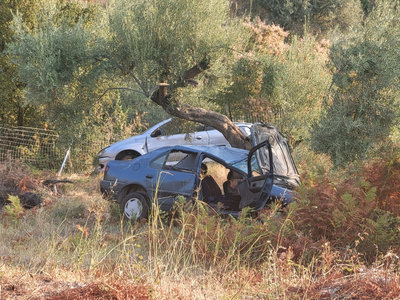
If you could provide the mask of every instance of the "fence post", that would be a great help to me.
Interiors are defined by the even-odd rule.
[[[64,158],[62,165],[58,174],[57,177],[60,177],[61,174],[65,165],[65,164],[70,152],[70,148],[69,148]]]

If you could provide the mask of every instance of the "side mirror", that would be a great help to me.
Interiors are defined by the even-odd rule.
[[[159,128],[157,129],[156,130],[152,132],[150,136],[154,138],[161,136],[162,134],[161,130]]]

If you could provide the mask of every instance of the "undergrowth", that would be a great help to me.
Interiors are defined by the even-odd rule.
[[[347,298],[358,299],[355,292],[365,295],[379,295],[379,299],[395,299],[399,294],[398,255],[400,246],[398,206],[400,202],[398,192],[400,173],[399,158],[393,158],[367,162],[360,167],[349,170],[334,170],[322,159],[320,164],[309,164],[302,175],[303,184],[296,192],[297,202],[287,208],[276,207],[262,211],[256,216],[248,211],[243,211],[239,219],[219,216],[204,203],[190,203],[182,199],[176,205],[173,215],[166,215],[153,205],[149,220],[131,224],[124,222],[117,205],[102,199],[98,185],[100,177],[71,177],[74,183],[61,188],[63,195],[55,195],[50,191],[40,190],[44,198],[42,206],[20,212],[17,202],[9,203],[3,211],[0,226],[0,286],[4,297],[15,294],[17,285],[34,299],[64,299],[69,295],[75,299],[93,299],[97,298],[125,299],[133,293],[139,299],[242,299],[249,296],[264,299],[316,299]],[[65,288],[49,290],[47,284],[37,287],[37,280],[43,280]],[[75,286],[67,291],[65,282],[85,282],[83,286]],[[21,168],[15,164],[19,173]]]

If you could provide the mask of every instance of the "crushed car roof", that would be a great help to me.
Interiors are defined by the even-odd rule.
[[[185,146],[166,147],[171,149],[182,150],[201,152],[218,158],[226,163],[231,165],[243,160],[247,159],[249,151],[242,149],[234,148],[223,146],[202,146],[189,145]],[[161,148],[165,150],[166,148]]]

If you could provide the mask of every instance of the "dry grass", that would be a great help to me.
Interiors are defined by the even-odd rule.
[[[122,222],[118,207],[102,199],[99,190],[100,177],[80,176],[70,176],[74,183],[61,186],[62,195],[54,195],[51,191],[37,185],[45,200],[42,206],[17,217],[3,215],[0,227],[0,299],[263,299],[400,299],[399,262],[395,253],[378,254],[373,262],[366,262],[353,246],[344,251],[331,247],[334,241],[311,245],[303,244],[303,253],[296,256],[291,247],[283,247],[289,238],[294,241],[290,233],[297,224],[291,224],[291,212],[267,211],[263,213],[260,220],[242,219],[236,220],[222,219],[205,211],[207,207],[190,205],[183,203],[177,207],[177,217],[165,219],[155,207],[150,221],[137,224],[126,224]],[[305,232],[296,231],[298,241],[302,242]],[[221,180],[226,178],[223,170],[211,170],[221,175]],[[18,179],[29,178],[31,174],[27,171]]]

